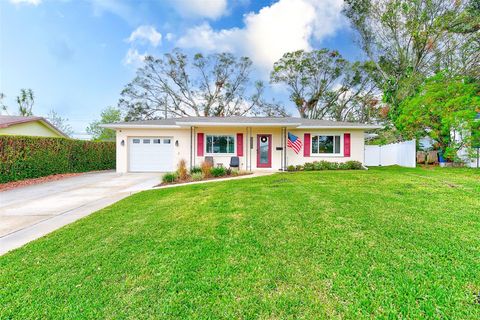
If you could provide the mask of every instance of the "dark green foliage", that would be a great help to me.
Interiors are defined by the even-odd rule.
[[[165,183],[170,183],[175,182],[178,178],[178,174],[175,172],[169,172],[171,173],[167,173],[162,177],[162,181]]]
[[[287,171],[292,172],[296,170],[296,167],[294,165],[290,165],[287,167]]]
[[[196,166],[195,166],[190,170],[190,174],[192,175],[196,173],[201,173],[202,171],[200,167]]]
[[[14,181],[31,178],[36,178],[54,174],[113,169],[115,168],[115,142],[97,142],[67,139],[68,138],[53,138],[18,136],[0,136],[0,183]]]
[[[227,173],[225,168],[221,167],[213,167],[215,168],[211,168],[210,172],[213,177],[218,177],[225,176]]]

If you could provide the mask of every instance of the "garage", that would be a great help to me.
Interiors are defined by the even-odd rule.
[[[129,140],[129,172],[168,172],[174,170],[174,156],[173,137],[131,137]]]

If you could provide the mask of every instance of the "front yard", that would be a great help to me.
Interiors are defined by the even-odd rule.
[[[53,318],[131,318],[271,318],[275,319],[294,318],[437,318],[480,319],[480,171],[464,169],[422,169],[380,168],[367,171],[332,171],[287,173],[257,178],[186,186],[139,193],[0,258],[0,319]]]

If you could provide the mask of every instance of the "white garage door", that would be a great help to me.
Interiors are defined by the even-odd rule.
[[[174,170],[174,158],[173,137],[133,137],[129,139],[129,172],[166,172]]]

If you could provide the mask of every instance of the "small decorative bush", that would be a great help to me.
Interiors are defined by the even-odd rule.
[[[178,174],[178,178],[182,181],[186,180],[188,177],[188,171],[186,165],[186,161],[183,159],[182,158],[179,162],[177,172]]]
[[[307,162],[303,166],[299,165],[295,166],[291,165],[287,167],[287,171],[310,171],[333,170],[360,170],[364,168],[361,162],[352,160],[344,163],[332,162],[323,160],[321,161],[315,161],[312,163]]]
[[[169,172],[171,173],[167,173],[162,177],[162,181],[165,183],[170,183],[175,182],[178,178],[178,174],[175,172]]]
[[[203,176],[202,172],[195,172],[191,174],[191,179],[194,181],[199,181],[203,180]]]
[[[226,174],[226,169],[222,167],[214,167],[216,168],[211,168],[210,172],[213,177],[218,177],[225,176]]]
[[[313,163],[308,162],[304,164],[304,171],[312,171],[314,170],[314,166]]]
[[[351,161],[347,161],[345,164],[347,165],[347,169],[354,170],[359,170],[363,169],[363,166],[361,162],[352,160]]]
[[[207,162],[202,162],[201,167],[201,171],[204,178],[209,178],[211,175],[211,169],[212,169],[211,165]]]
[[[226,175],[232,175],[232,171],[233,172],[232,168],[227,168],[226,171]]]
[[[200,168],[201,167],[195,166],[190,170],[190,174],[192,175],[196,173],[202,173],[202,169]]]

